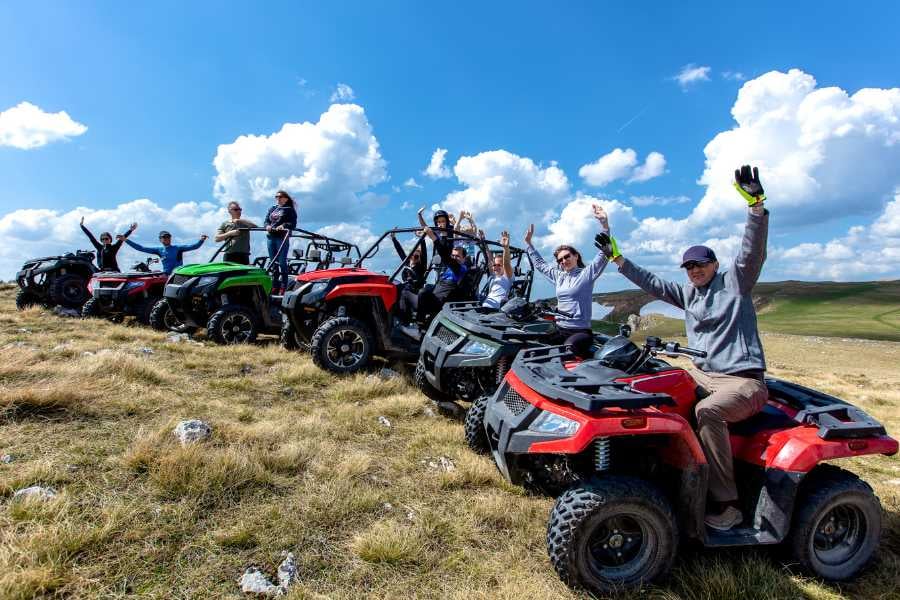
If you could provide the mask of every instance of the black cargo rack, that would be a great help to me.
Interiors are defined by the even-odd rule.
[[[832,396],[794,383],[767,377],[766,384],[772,397],[799,411],[794,418],[798,423],[818,426],[818,436],[823,439],[857,438],[884,435],[886,434],[885,428],[879,422],[859,408]]]
[[[566,369],[563,363],[576,357],[566,345],[530,349],[521,351],[512,365],[512,371],[526,385],[548,399],[567,403],[586,411],[595,411],[612,408],[638,409],[652,406],[675,405],[674,400],[666,394],[638,392],[632,389],[628,384],[613,382],[615,378],[627,376],[624,372],[601,365],[599,361],[587,361],[572,371]]]
[[[547,335],[547,331],[528,331],[521,326],[534,323],[524,323],[517,321],[500,311],[482,308],[480,302],[474,301],[448,303],[443,307],[442,311],[449,320],[469,332],[495,340],[506,341],[538,341]]]

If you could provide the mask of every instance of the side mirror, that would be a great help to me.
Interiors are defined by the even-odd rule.
[[[303,258],[301,250],[297,249],[292,250],[295,259],[299,259],[298,260]]]
[[[342,256],[339,261],[341,265],[345,266],[353,264],[354,261],[353,261],[352,257],[348,256]]]
[[[619,335],[628,339],[632,333],[632,327],[626,324],[619,325]]]
[[[315,261],[321,261],[321,254],[320,250],[316,249],[309,249],[307,253],[307,259]]]

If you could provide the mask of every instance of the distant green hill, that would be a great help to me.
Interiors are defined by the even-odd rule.
[[[865,282],[853,283],[784,281],[758,284],[754,289],[753,295],[761,330],[766,332],[835,337],[846,337],[894,341],[900,341],[900,281]],[[615,323],[624,322],[630,314],[637,314],[643,306],[654,299],[640,290],[628,290],[594,295],[595,302],[614,307],[604,321]],[[665,324],[667,331],[676,327],[668,318]],[[597,325],[603,329],[609,325]]]

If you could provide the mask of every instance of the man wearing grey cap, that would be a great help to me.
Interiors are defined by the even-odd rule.
[[[117,239],[123,239],[130,246],[138,251],[159,256],[161,260],[162,270],[167,274],[183,264],[183,256],[184,252],[195,250],[199,248],[208,237],[202,234],[196,243],[187,245],[178,245],[172,244],[172,237],[170,232],[164,230],[159,232],[159,240],[162,245],[146,247],[122,236],[117,236]],[[132,231],[137,228],[137,224],[133,224]]]
[[[768,212],[764,207],[765,195],[759,180],[758,169],[745,166],[735,172],[735,188],[748,203],[749,209],[741,248],[730,269],[721,273],[714,250],[705,246],[693,246],[685,251],[681,265],[686,271],[689,283],[681,284],[665,280],[622,257],[613,237],[601,246],[625,277],[651,295],[684,310],[688,346],[708,352],[706,359],[695,359],[692,375],[699,386],[709,394],[695,406],[700,441],[709,464],[709,502],[705,522],[710,528],[727,530],[741,523],[744,517],[738,507],[728,424],[746,419],[763,409],[768,396],[764,381],[765,363],[751,292],[760,274],[766,255]]]

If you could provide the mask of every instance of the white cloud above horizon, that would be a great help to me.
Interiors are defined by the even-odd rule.
[[[625,149],[615,148],[595,161],[581,166],[578,173],[586,184],[596,187],[603,187],[616,180],[625,179],[627,183],[644,182],[657,177],[665,173],[666,160],[663,154],[653,151],[647,155],[643,164],[639,164],[636,151],[630,148]]]
[[[423,170],[422,174],[432,179],[439,179],[450,178],[452,175],[449,169],[444,164],[445,157],[448,151],[447,149],[441,148],[437,148],[433,153],[427,167]]]
[[[679,73],[671,78],[676,81],[680,87],[684,90],[697,83],[710,80],[711,67],[707,66],[699,66],[693,63],[690,63],[683,66]]]
[[[38,148],[57,141],[67,141],[72,138],[82,135],[88,130],[87,126],[72,119],[66,111],[51,113],[46,112],[39,107],[24,100],[17,105],[4,111],[0,112],[0,147],[5,146],[26,150]]]
[[[356,97],[353,88],[347,84],[339,82],[330,97],[330,102],[335,103],[341,103],[353,101]]]

